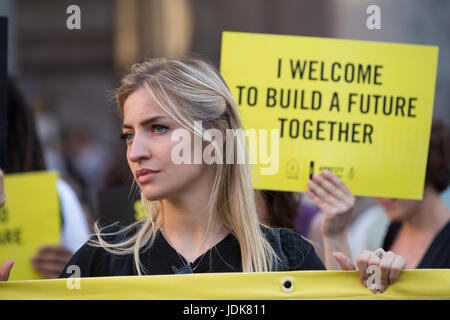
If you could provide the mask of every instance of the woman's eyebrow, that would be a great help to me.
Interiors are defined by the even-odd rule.
[[[145,126],[149,124],[150,123],[163,119],[171,119],[165,116],[156,116],[144,120],[140,122],[139,126]],[[128,128],[126,129],[131,129],[134,128],[130,125],[124,123],[121,127],[123,128],[121,129]]]

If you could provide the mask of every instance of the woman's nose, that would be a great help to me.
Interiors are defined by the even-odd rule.
[[[136,162],[141,160],[148,159],[151,157],[150,146],[149,141],[147,141],[141,137],[137,135],[136,135],[133,140],[130,147],[129,156],[128,156],[130,161]]]

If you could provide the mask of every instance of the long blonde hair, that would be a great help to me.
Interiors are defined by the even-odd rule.
[[[191,57],[174,59],[154,59],[133,65],[128,75],[123,78],[116,97],[119,114],[123,119],[123,109],[126,99],[138,89],[145,88],[157,104],[176,121],[185,128],[192,131],[194,121],[202,121],[202,127],[220,129],[242,129],[237,106],[225,82],[217,71],[209,64],[202,59]],[[248,164],[230,164],[228,163],[216,164],[216,173],[208,204],[209,218],[207,231],[213,220],[221,222],[225,228],[235,236],[240,244],[243,272],[260,272],[273,270],[278,257],[264,236],[260,228],[256,210],[255,198]],[[100,246],[112,254],[121,255],[133,254],[138,275],[142,275],[142,265],[139,258],[139,253],[145,246],[151,246],[161,225],[162,208],[161,201],[148,201],[141,192],[141,202],[148,217],[142,222],[138,222],[118,232],[126,232],[134,227],[138,229],[133,235],[117,243],[107,242],[96,223],[95,230],[99,241],[91,241],[92,245]],[[233,150],[234,160],[246,153],[245,136],[236,135],[237,143]]]

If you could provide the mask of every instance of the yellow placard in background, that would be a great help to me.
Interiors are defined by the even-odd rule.
[[[277,147],[269,132],[266,139],[260,138],[266,145],[250,151],[258,161],[254,167],[253,184],[256,189],[305,192],[310,175],[328,169],[341,178],[355,195],[400,198],[422,199],[424,185],[433,107],[438,55],[438,47],[414,45],[308,37],[228,32],[224,32],[222,40],[221,72],[240,108],[244,129],[255,129],[278,130],[279,152],[271,153]],[[266,147],[268,159],[260,158]],[[261,174],[265,168],[270,173]]]
[[[36,254],[40,245],[60,244],[61,216],[56,184],[58,172],[39,172],[12,174],[5,174],[4,185],[6,196],[6,206],[0,210],[0,264],[9,259],[14,259],[15,263],[10,275],[10,280],[22,280],[41,279],[40,275],[33,269],[30,258]]]

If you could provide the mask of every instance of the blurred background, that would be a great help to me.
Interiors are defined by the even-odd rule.
[[[450,0],[386,0],[382,1],[344,0],[317,0],[313,1],[285,0],[100,0],[93,1],[37,0],[0,0],[0,15],[9,17],[8,72],[16,80],[36,114],[38,132],[45,149],[45,158],[48,169],[58,169],[79,196],[90,222],[97,219],[101,211],[109,210],[100,203],[125,186],[129,191],[132,180],[125,158],[125,148],[120,139],[120,118],[116,115],[113,94],[129,65],[145,58],[163,56],[176,56],[195,52],[219,66],[222,30],[237,31],[407,43],[439,46],[439,61],[435,95],[434,116],[450,124],[450,39],[448,35],[450,28]],[[81,8],[81,30],[70,30],[66,27],[67,7],[74,4]],[[368,5],[378,5],[381,10],[381,30],[369,30],[366,25]]]

